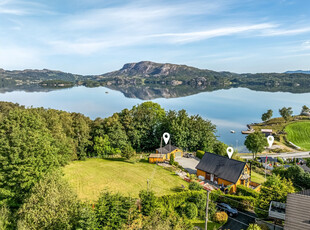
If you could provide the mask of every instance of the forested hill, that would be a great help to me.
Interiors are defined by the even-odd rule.
[[[287,71],[284,73],[297,73],[310,74],[310,69],[309,71],[297,70],[295,71]]]
[[[220,72],[204,69],[200,69],[184,65],[180,65],[165,63],[156,63],[148,61],[144,61],[136,63],[130,63],[126,64],[119,70],[99,75],[90,75],[86,76],[49,70],[37,70],[7,71],[0,68],[0,91],[25,90],[31,91],[31,89],[36,91],[40,90],[45,91],[50,87],[60,88],[75,85],[84,85],[88,87],[107,86],[125,92],[129,86],[140,88],[146,87],[155,88],[159,88],[175,87],[169,90],[172,95],[156,95],[156,97],[173,97],[173,95],[183,96],[197,93],[203,91],[210,91],[220,89],[243,87],[254,90],[275,92],[278,91],[298,93],[310,92],[310,75],[303,72],[271,73],[239,74],[228,72]],[[136,94],[131,91],[128,95],[132,95]],[[147,97],[140,99],[153,99]]]

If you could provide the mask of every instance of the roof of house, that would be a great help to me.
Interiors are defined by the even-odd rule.
[[[207,152],[206,152],[196,167],[196,169],[201,170],[214,175],[220,178],[233,183],[236,183],[240,177],[241,174],[246,164],[245,162],[239,161],[232,159],[219,155]]]
[[[176,149],[181,149],[177,147],[170,144],[169,144],[167,145],[163,147],[162,146],[162,150],[161,152],[161,148],[156,149],[156,151],[160,152],[158,153],[166,154],[171,152],[175,150]]]
[[[297,194],[310,196],[310,189],[306,190],[305,190],[295,193]]]

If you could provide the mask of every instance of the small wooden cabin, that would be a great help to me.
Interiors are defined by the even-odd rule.
[[[177,147],[170,144],[167,145],[161,148],[156,149],[156,153],[154,154],[150,154],[149,159],[149,163],[153,163],[160,162],[169,161],[172,154],[175,156],[173,157],[182,157],[183,155],[183,153],[182,149]]]

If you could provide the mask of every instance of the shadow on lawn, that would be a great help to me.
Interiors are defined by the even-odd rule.
[[[144,159],[139,159],[133,160],[135,159],[129,160],[125,158],[120,157],[118,158],[110,158],[106,157],[108,158],[102,158],[102,159],[110,161],[121,162],[129,163],[130,164],[134,164],[139,162],[142,163],[148,163],[148,160]]]
[[[182,185],[180,186],[176,186],[172,188],[171,187],[171,191],[176,192],[182,192],[187,190],[185,186],[186,185]]]

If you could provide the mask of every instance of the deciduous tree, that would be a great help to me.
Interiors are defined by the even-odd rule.
[[[259,132],[255,132],[250,134],[246,137],[246,139],[244,143],[248,150],[250,150],[253,154],[253,161],[256,156],[256,154],[263,151],[264,149],[268,144],[267,139],[263,133]]]
[[[286,107],[281,108],[283,109],[279,109],[279,112],[282,117],[283,117],[286,122],[290,119],[293,113],[292,108],[290,107],[286,108]]]
[[[270,108],[267,112],[262,114],[262,121],[266,121],[270,119],[273,115],[273,112]]]

